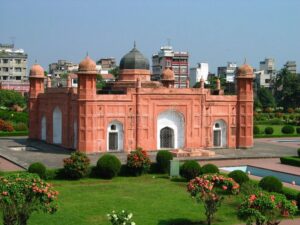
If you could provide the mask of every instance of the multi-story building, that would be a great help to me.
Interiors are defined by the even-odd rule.
[[[274,75],[276,74],[275,64],[275,60],[272,58],[265,58],[265,60],[260,62],[260,69],[258,70],[263,70],[265,74],[269,74]]]
[[[294,74],[298,73],[297,72],[296,65],[296,61],[287,61],[285,65],[284,63],[284,67],[290,72]]]
[[[198,82],[199,82],[201,78],[206,82],[208,77],[209,71],[209,67],[208,63],[199,63],[198,62],[197,67],[190,68],[190,76],[189,74],[190,80],[190,86],[192,87]]]
[[[225,76],[226,80],[226,82],[230,83],[234,83],[235,77],[235,73],[237,68],[237,64],[233,62],[229,62],[228,61],[227,66],[218,67],[218,74],[219,78],[221,76]]]
[[[99,65],[101,65],[102,70],[108,70],[112,69],[116,67],[116,61],[114,57],[109,57],[105,58],[102,58],[98,60],[96,64]]]
[[[78,64],[75,64],[69,61],[65,60],[58,60],[58,62],[49,64],[49,74],[50,74],[55,77],[58,77],[63,74],[68,73],[73,73],[77,71],[78,71]]]
[[[189,78],[189,73],[188,62],[189,56],[188,52],[177,52],[173,50],[172,46],[163,46],[157,54],[153,54],[152,59],[152,71],[151,80],[156,81],[157,81],[161,80],[162,74],[162,73],[165,69],[166,68],[171,68],[173,71],[175,75],[175,87],[182,88],[186,88],[187,86],[187,81]]]
[[[23,49],[15,49],[13,44],[0,44],[0,80],[8,80],[12,81],[16,80],[20,81],[28,79],[27,78],[26,74],[27,64],[27,55],[24,51]]]
[[[255,74],[256,78],[255,77],[258,87],[262,86],[268,88],[272,88],[274,79],[275,79],[277,71],[276,72],[275,63],[275,59],[271,58],[265,58],[265,60],[260,62],[259,71],[258,70]]]
[[[255,74],[255,78],[256,86],[259,87],[271,88],[272,86],[272,78],[270,74],[266,74],[264,70],[260,70],[253,73]]]

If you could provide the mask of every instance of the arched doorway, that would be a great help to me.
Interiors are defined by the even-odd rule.
[[[56,107],[53,112],[53,143],[56,144],[61,144],[62,142],[62,113],[58,106]]]
[[[157,124],[157,147],[158,149],[169,148],[182,148],[184,147],[185,139],[185,129],[184,118],[182,114],[176,111],[172,110],[168,110],[163,112],[158,115]]]
[[[220,148],[228,147],[227,146],[227,128],[226,123],[222,120],[218,120],[214,123],[213,128],[213,147]]]
[[[107,132],[107,150],[110,151],[122,151],[123,149],[123,135],[124,137],[123,130],[123,124],[117,121],[113,121],[108,125]]]
[[[47,117],[43,116],[41,122],[41,140],[46,141],[46,118]]]

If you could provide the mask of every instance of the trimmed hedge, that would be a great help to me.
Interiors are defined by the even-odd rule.
[[[213,164],[204,164],[206,165],[202,166],[201,171],[203,174],[214,173],[219,173],[219,170],[217,166]]]
[[[173,156],[171,152],[167,150],[161,150],[157,153],[156,158],[156,160],[159,172],[164,173],[169,173],[170,167],[170,160],[174,159],[173,158]]]
[[[258,126],[254,126],[253,129],[253,133],[256,134],[260,134],[260,128]]]
[[[280,160],[282,164],[290,165],[300,167],[300,158],[295,156],[290,156],[286,157],[281,157]]]
[[[97,162],[96,171],[97,169],[97,175],[98,173],[100,177],[107,179],[111,179],[116,176],[117,176],[120,171],[121,167],[121,163],[119,159],[116,156],[108,154],[104,154],[102,157],[101,156]]]
[[[267,176],[263,178],[262,178],[259,183],[259,187],[260,187],[264,190],[268,191],[269,192],[274,192],[281,193],[282,191],[283,185],[281,181],[277,178],[273,176]]]
[[[300,148],[298,148],[297,151],[298,157],[300,157]]]
[[[286,125],[282,127],[281,132],[284,134],[293,134],[295,131],[294,127],[290,125]]]
[[[265,134],[268,134],[269,135],[274,133],[274,129],[271,127],[266,127],[265,130]]]
[[[180,168],[180,175],[188,180],[189,180],[193,179],[201,174],[201,167],[199,163],[197,161],[193,160],[187,160],[189,161],[185,161],[183,165]]]
[[[248,181],[249,181],[249,179],[248,175],[244,172],[240,170],[235,170],[231,172],[228,175],[228,177],[232,178],[235,181],[239,184],[241,185],[242,184]]]
[[[296,129],[296,133],[299,134],[300,134],[300,127],[297,127]]]

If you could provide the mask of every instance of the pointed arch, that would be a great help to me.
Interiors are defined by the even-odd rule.
[[[124,133],[123,124],[120,122],[115,120],[109,123],[107,129],[107,151],[123,151],[124,149]]]
[[[227,135],[228,137],[227,130],[227,126],[225,121],[221,119],[220,120],[216,120],[213,124],[213,147],[218,148],[223,148],[227,147]]]

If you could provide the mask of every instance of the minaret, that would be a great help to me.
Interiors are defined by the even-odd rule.
[[[29,77],[30,86],[29,93],[28,107],[29,109],[29,138],[36,139],[40,138],[39,135],[39,130],[40,132],[39,126],[38,103],[39,105],[38,99],[38,95],[42,93],[44,93],[44,78],[45,78],[43,69],[40,65],[36,64],[35,64],[31,67]]]
[[[88,153],[95,152],[98,150],[97,139],[97,117],[95,112],[97,111],[97,105],[95,101],[97,95],[96,92],[96,63],[88,56],[79,64],[78,75],[78,128],[78,139],[77,150]]]
[[[245,64],[237,69],[236,77],[237,85],[237,120],[236,125],[237,123],[237,148],[249,148],[253,147],[253,80],[254,76],[252,67],[246,64]]]

